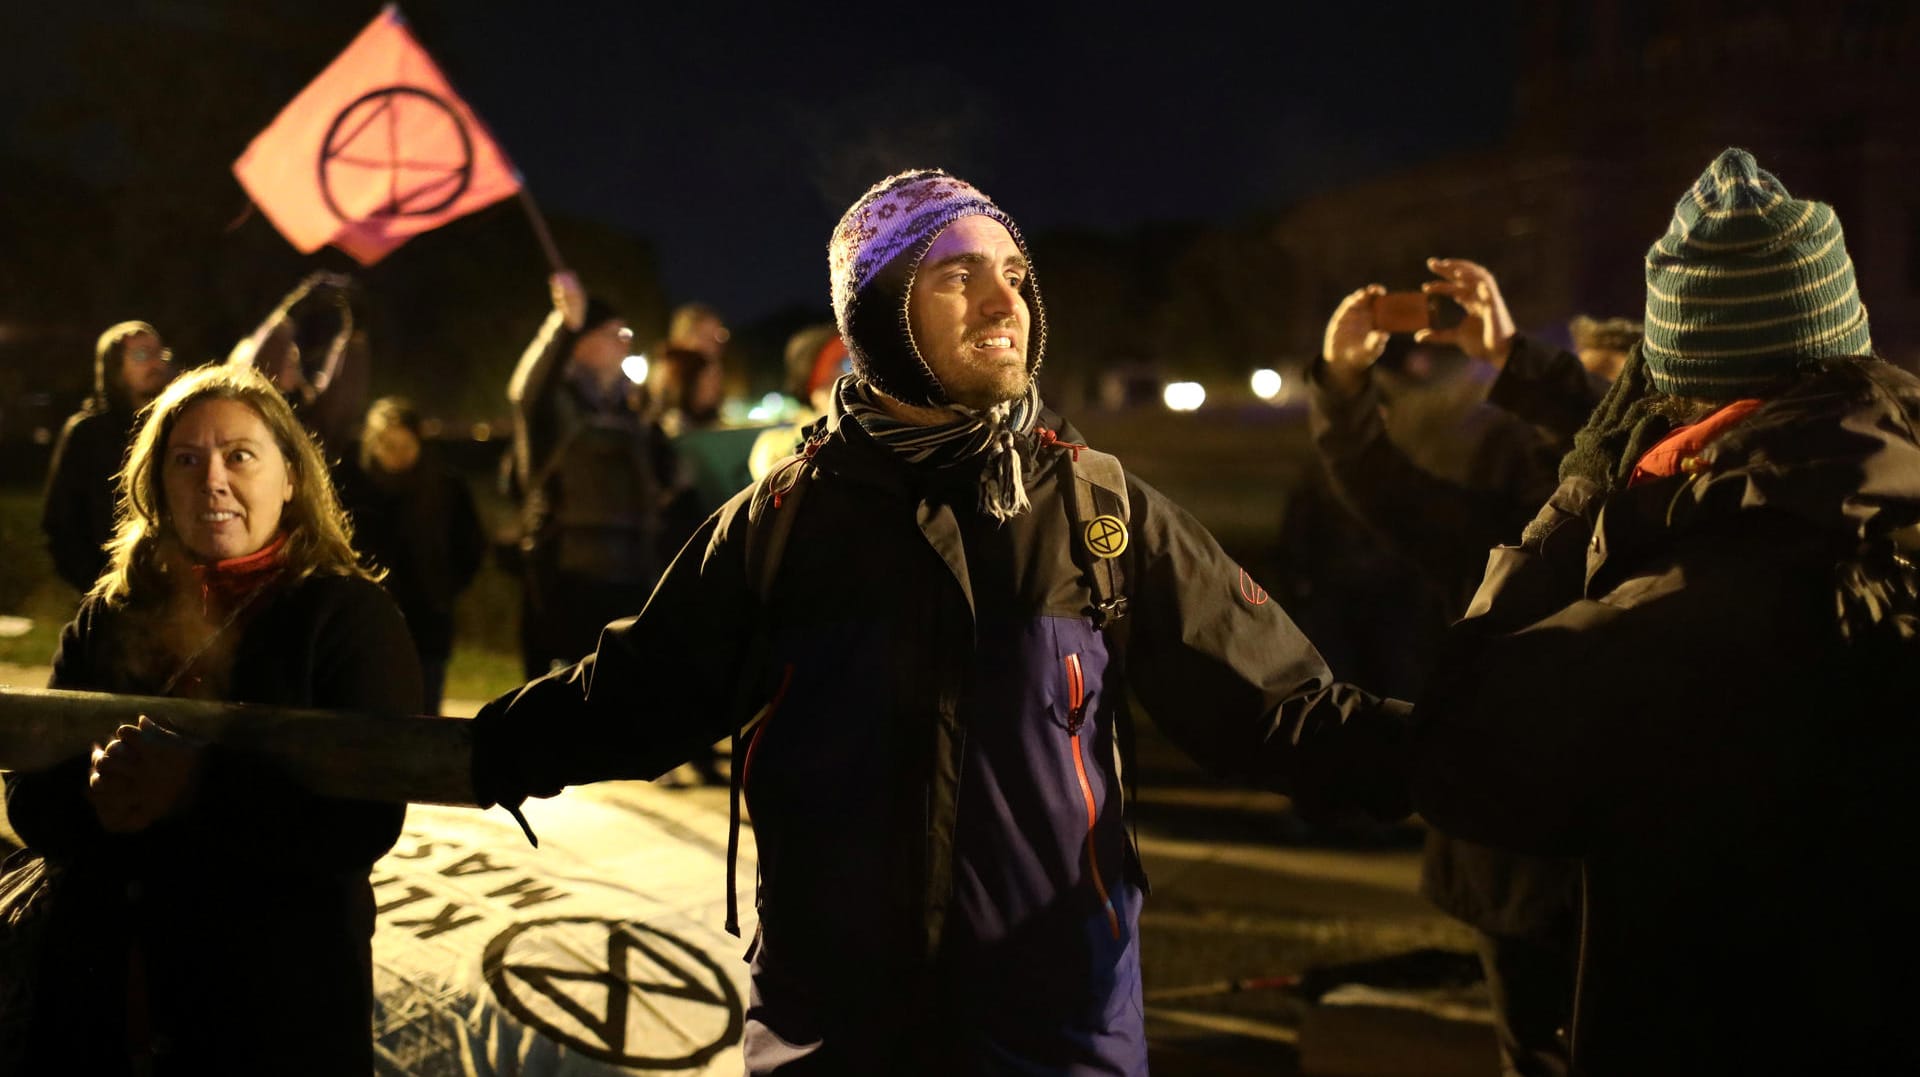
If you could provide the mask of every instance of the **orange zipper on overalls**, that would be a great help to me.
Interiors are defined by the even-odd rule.
[[[1069,654],[1065,658],[1069,705],[1067,723],[1076,774],[1087,812],[1088,824],[1086,843],[1091,877],[1107,917],[1113,938],[1117,940],[1122,936],[1118,916],[1099,869],[1095,839],[1097,807],[1081,749],[1080,731],[1085,721],[1086,700],[1083,670],[1077,654]]]

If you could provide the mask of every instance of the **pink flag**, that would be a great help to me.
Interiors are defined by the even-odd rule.
[[[307,254],[331,242],[366,266],[375,263],[409,239],[514,194],[522,186],[517,171],[408,30],[395,5],[388,5],[336,60],[310,84],[256,137],[232,168],[254,202],[294,247]]]

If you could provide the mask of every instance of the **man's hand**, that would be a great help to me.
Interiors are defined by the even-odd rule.
[[[576,332],[583,327],[588,303],[587,295],[576,275],[566,269],[551,275],[549,279],[550,292],[554,309],[562,313],[565,324],[568,329]]]
[[[1502,368],[1510,355],[1515,327],[1496,280],[1488,270],[1474,262],[1462,259],[1428,258],[1428,267],[1442,279],[1426,282],[1422,289],[1429,295],[1438,294],[1450,298],[1464,309],[1466,316],[1459,326],[1451,329],[1424,329],[1415,334],[1415,342],[1452,345],[1469,355],[1489,362],[1497,369]]]
[[[116,833],[138,833],[174,811],[187,800],[198,779],[200,746],[140,715],[136,724],[119,726],[111,742],[93,747],[87,793],[103,829]]]
[[[1371,284],[1344,297],[1326,326],[1322,350],[1327,363],[1326,377],[1332,389],[1344,396],[1352,396],[1364,388],[1370,367],[1382,356],[1390,335],[1377,330],[1373,322],[1372,303],[1374,298],[1385,293],[1385,288],[1378,284]]]

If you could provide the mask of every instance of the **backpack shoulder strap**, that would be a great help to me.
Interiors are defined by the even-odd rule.
[[[1073,494],[1070,505],[1074,535],[1074,550],[1089,574],[1093,600],[1092,616],[1097,626],[1105,630],[1126,615],[1124,559],[1130,515],[1130,505],[1123,469],[1115,456],[1089,448],[1076,447],[1071,450],[1070,469],[1073,475]],[[1119,520],[1117,543],[1110,527],[1100,528],[1104,535],[1094,534],[1104,516]]]
[[[1088,576],[1092,600],[1091,618],[1107,639],[1110,668],[1120,669],[1120,677],[1109,683],[1124,685],[1129,627],[1125,568],[1129,555],[1131,512],[1123,467],[1115,456],[1082,446],[1071,447],[1070,467],[1073,475],[1073,494],[1069,501],[1073,556]],[[1133,804],[1137,796],[1137,761],[1131,707],[1122,688],[1122,698],[1112,711],[1114,767],[1124,806]],[[1147,893],[1151,888],[1138,852],[1138,835],[1130,829],[1129,859],[1139,886]],[[1113,538],[1112,522],[1103,516],[1119,520],[1118,541]]]
[[[790,456],[778,462],[756,486],[748,510],[749,527],[746,548],[748,578],[762,603],[769,601],[788,539],[802,499],[813,478],[813,462],[809,453]]]
[[[759,672],[770,649],[772,623],[769,608],[781,561],[804,495],[813,478],[812,442],[808,451],[779,461],[756,485],[747,509],[746,576],[762,606],[751,632],[737,686],[733,712],[735,728],[731,739],[729,825],[727,854],[725,930],[736,937],[740,936],[737,902],[737,862],[745,746],[771,709],[772,703],[753,710],[760,686]]]

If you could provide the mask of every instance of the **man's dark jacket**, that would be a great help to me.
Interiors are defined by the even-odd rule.
[[[1354,804],[1391,817],[1400,811],[1399,708],[1335,681],[1306,638],[1192,518],[1134,477],[1124,570],[1129,603],[1124,661],[1090,617],[1090,584],[1074,554],[1068,445],[1040,447],[1027,474],[1033,509],[1000,526],[977,512],[977,471],[944,476],[911,469],[839,414],[829,420],[767,604],[748,573],[749,493],[743,491],[700,528],[639,617],[609,625],[596,655],[488,705],[480,717],[476,785],[497,800],[592,780],[658,776],[737,726],[736,685],[746,678],[749,709],[769,704],[738,761],[758,840],[760,925],[745,1050],[751,1074],[817,1065],[827,1072],[937,1072],[1042,1067],[1034,1072],[1145,1072],[1136,933],[1143,881],[1125,828],[1116,734],[1128,682],[1168,736],[1209,769],[1287,791],[1307,810]],[[1051,415],[1042,420],[1066,443],[1079,437]],[[766,629],[763,653],[748,642]]]
[[[1497,550],[1468,617],[1451,633],[1447,662],[1419,706],[1416,806],[1437,827],[1479,843],[1585,861],[1586,909],[1573,1041],[1575,1069],[1584,1074],[1915,1073],[1920,1045],[1911,1028],[1918,996],[1906,856],[1917,741],[1912,700],[1916,621],[1914,551],[1920,519],[1920,382],[1884,362],[1833,361],[1715,439],[1682,471],[1601,497],[1586,479],[1565,483],[1520,546]]]

